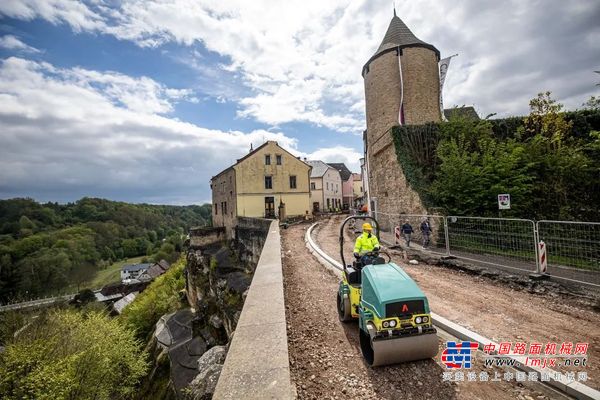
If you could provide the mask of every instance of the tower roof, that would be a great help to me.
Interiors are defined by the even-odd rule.
[[[394,15],[389,25],[385,35],[378,49],[365,65],[366,68],[370,62],[381,55],[396,48],[415,47],[424,47],[434,51],[439,60],[440,54],[438,49],[434,46],[423,41],[417,38],[407,26],[396,14],[394,9]]]

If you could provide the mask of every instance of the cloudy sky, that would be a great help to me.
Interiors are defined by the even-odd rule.
[[[364,99],[361,67],[377,48],[392,17],[391,0],[284,0],[174,0],[162,1],[140,0],[1,0],[0,5],[0,198],[23,197],[63,202],[89,195],[133,202],[196,204],[210,200],[209,178],[265,140],[276,140],[295,154],[332,162],[346,162],[351,169],[358,170],[364,117]],[[436,46],[443,56],[459,53],[450,66],[444,90],[445,106],[474,105],[482,117],[492,112],[500,116],[526,114],[529,100],[538,92],[548,90],[569,109],[575,109],[598,91],[600,57],[600,3],[596,0],[487,1],[397,0],[397,13],[419,38]]]

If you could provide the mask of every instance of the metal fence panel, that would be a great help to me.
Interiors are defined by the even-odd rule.
[[[445,228],[445,220],[443,216],[437,215],[394,214],[379,212],[374,214],[379,223],[381,232],[380,233],[381,238],[389,243],[396,244],[395,228],[400,227],[407,222],[412,226],[414,232],[410,236],[410,247],[418,249],[426,248],[432,252],[442,254],[447,254],[447,250]],[[428,238],[424,234],[420,227],[423,221],[427,221],[430,225],[431,231]],[[399,242],[403,245],[407,244],[406,237],[401,233]]]
[[[448,240],[450,254],[456,257],[512,270],[519,270],[530,273],[535,272],[537,263],[537,243],[535,237],[535,223],[531,220],[517,219],[448,216],[447,218]]]
[[[422,249],[426,239],[419,228],[422,221],[428,220],[432,229],[428,250],[440,254],[447,254],[479,264],[483,264],[504,270],[529,274],[540,271],[539,251],[538,245],[541,240],[545,243],[547,266],[546,273],[557,279],[586,285],[590,287],[600,288],[600,222],[580,222],[543,220],[536,223],[528,219],[492,218],[453,216],[392,214],[383,212],[375,212],[374,216],[379,222],[381,230],[380,235],[383,240],[392,244],[399,243],[393,229],[409,221],[414,230],[411,239],[411,247]],[[400,235],[400,244],[406,246],[406,240]]]
[[[538,239],[545,243],[547,248],[548,274],[556,278],[583,283],[600,287],[600,222],[580,222],[543,220],[537,222]]]

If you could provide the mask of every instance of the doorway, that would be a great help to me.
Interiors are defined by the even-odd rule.
[[[265,218],[275,218],[275,206],[274,197],[265,197]]]

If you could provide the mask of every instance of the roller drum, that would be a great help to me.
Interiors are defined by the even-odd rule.
[[[360,331],[360,343],[362,352],[365,359],[370,366],[374,367],[432,358],[437,354],[439,347],[438,337],[435,333],[431,333],[405,337],[393,338],[373,338],[362,330]]]

